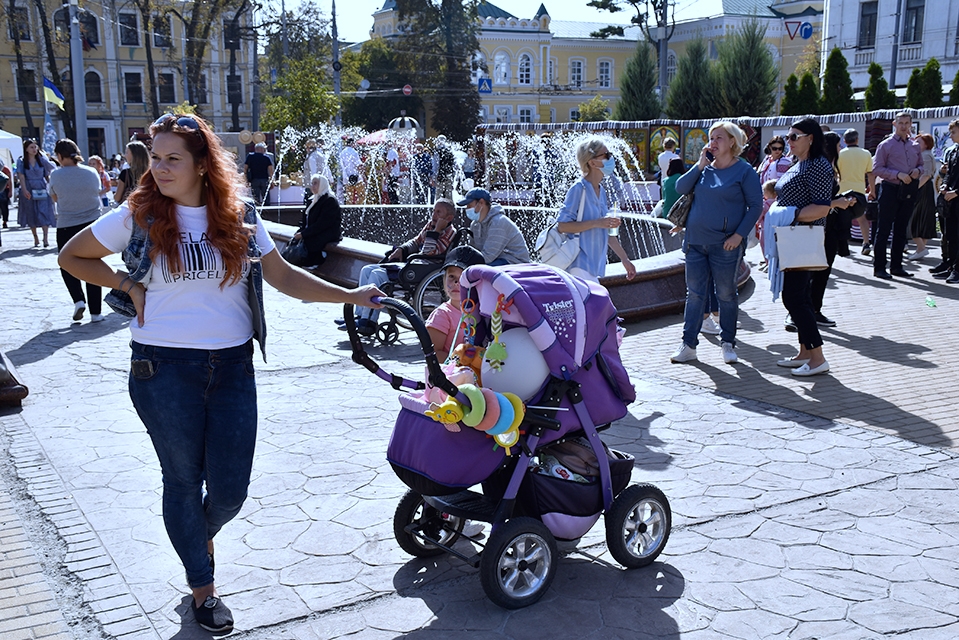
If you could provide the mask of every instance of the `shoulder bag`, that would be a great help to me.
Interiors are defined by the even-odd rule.
[[[539,256],[540,262],[565,270],[573,263],[580,251],[580,239],[578,234],[562,234],[558,228],[558,221],[554,221],[548,228],[543,230],[538,236],[534,247]],[[586,195],[586,189],[584,187],[577,217],[577,222],[582,222]]]
[[[289,263],[296,266],[304,266],[308,258],[308,251],[304,242],[300,239],[291,239],[281,253],[282,257]]]
[[[823,225],[795,224],[788,226],[779,226],[774,229],[780,271],[816,271],[825,270],[828,266],[824,244],[825,238]]]
[[[693,192],[682,195],[673,205],[668,212],[667,219],[677,227],[685,228],[693,201]]]

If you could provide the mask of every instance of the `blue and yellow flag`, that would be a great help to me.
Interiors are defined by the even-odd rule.
[[[43,81],[45,100],[56,105],[59,109],[63,110],[64,96],[60,91],[48,78],[44,77]]]

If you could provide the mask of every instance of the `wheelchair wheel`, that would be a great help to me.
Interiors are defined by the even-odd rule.
[[[548,589],[554,577],[558,560],[555,538],[542,522],[529,517],[518,517],[494,526],[487,545],[480,557],[480,576],[483,590],[492,602],[505,609],[518,609],[532,604],[539,600]]]
[[[441,268],[425,277],[417,287],[414,296],[412,305],[420,317],[425,321],[433,311],[445,301],[447,300],[443,285],[445,275],[443,270]]]
[[[662,491],[648,483],[628,487],[617,496],[605,517],[607,546],[611,554],[617,561],[628,569],[632,569],[646,566],[653,562],[666,545],[671,529],[671,511],[668,501]]]
[[[393,524],[394,536],[402,549],[413,556],[423,558],[442,555],[444,550],[406,531],[406,526],[416,523],[423,534],[449,547],[459,538],[465,524],[465,520],[455,516],[449,516],[426,504],[422,496],[409,489],[399,503],[395,511]]]
[[[397,340],[399,335],[399,331],[395,323],[391,322],[379,324],[376,330],[376,337],[382,344],[388,346],[394,344]]]

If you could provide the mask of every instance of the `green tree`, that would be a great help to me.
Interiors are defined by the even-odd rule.
[[[727,116],[767,116],[772,110],[775,103],[779,72],[774,60],[765,43],[766,27],[755,18],[750,18],[737,30],[720,42],[718,49],[719,94],[723,111]]]
[[[470,138],[479,122],[481,101],[472,78],[476,54],[479,50],[477,12],[477,0],[397,0],[396,5],[404,36],[400,39],[404,52],[400,57],[399,66],[415,73],[416,82],[410,84],[432,103],[432,127],[453,140],[464,141]]]
[[[935,58],[930,58],[927,62],[921,73],[925,107],[938,107],[942,106],[942,78],[939,61]]]
[[[952,84],[952,87],[949,94],[949,102],[950,106],[953,106],[959,104],[959,71],[958,69]]]
[[[604,121],[609,119],[609,100],[605,100],[599,94],[590,100],[579,104],[577,108],[579,111],[579,122],[587,122]]]
[[[906,94],[905,106],[911,108],[924,108],[926,97],[925,94],[925,87],[923,82],[922,71],[917,68],[912,71],[908,81]]]
[[[676,74],[669,87],[666,111],[670,117],[678,119],[699,119],[715,117],[720,114],[715,99],[716,94],[715,77],[711,70],[712,65],[708,56],[707,46],[703,39],[698,38],[691,41],[678,61]]]
[[[355,72],[360,78],[368,81],[370,86],[361,94],[343,98],[343,124],[360,126],[368,130],[376,130],[385,128],[390,120],[398,116],[403,111],[412,116],[418,114],[424,105],[422,99],[417,93],[406,97],[397,89],[414,82],[411,72],[399,68],[396,63],[394,50],[388,41],[378,37],[364,42],[359,53],[346,52],[341,62],[347,67],[347,59],[355,58]],[[346,86],[343,81],[343,71],[341,71],[341,86]]]
[[[289,60],[297,60],[312,56],[325,61],[315,70],[326,78],[332,77],[332,37],[330,31],[330,21],[319,6],[314,0],[304,0],[294,9],[287,10],[285,16],[277,11],[273,3],[264,3],[267,10],[266,19],[260,27],[262,31],[261,38],[265,35],[264,52],[261,62],[270,70],[280,75]],[[284,21],[285,25],[287,54],[284,54]]]
[[[871,111],[883,109],[893,109],[897,107],[897,103],[895,93],[889,89],[888,84],[884,77],[882,68],[878,63],[874,62],[870,64],[868,71],[870,78],[869,82],[865,91],[865,107],[866,111]]]
[[[800,107],[799,84],[799,80],[796,74],[790,74],[784,89],[784,95],[780,107],[780,114],[785,116],[790,115],[801,115]]]
[[[855,111],[852,82],[847,69],[849,64],[837,46],[831,52],[827,59],[823,82],[823,93],[820,113],[826,114],[837,113],[846,113]]]
[[[635,51],[626,63],[623,73],[620,78],[621,94],[614,111],[614,119],[629,121],[654,119],[660,116],[662,105],[654,90],[658,76],[651,48],[647,42],[639,41]]]
[[[814,115],[819,113],[820,101],[820,92],[818,84],[813,74],[806,72],[800,80],[798,95],[798,103],[799,113],[794,115]]]
[[[315,72],[324,61],[316,58],[308,57],[301,60],[289,60],[285,71],[278,77],[275,85],[276,95],[265,97],[263,101],[263,114],[260,127],[264,130],[282,130],[289,126],[301,130],[305,130],[327,121],[334,116],[338,109],[338,105],[329,85]]]

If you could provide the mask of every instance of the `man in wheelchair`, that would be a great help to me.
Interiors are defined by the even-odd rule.
[[[364,266],[360,272],[359,285],[375,284],[390,295],[399,286],[409,293],[408,298],[418,312],[422,313],[431,309],[424,308],[424,304],[414,299],[419,292],[421,280],[434,272],[441,273],[443,258],[457,234],[452,222],[455,215],[455,204],[447,198],[438,198],[434,205],[432,217],[418,234],[388,254],[383,262]],[[379,310],[357,306],[357,330],[360,335],[371,336],[377,333]],[[336,319],[340,330],[346,330],[343,319]],[[423,297],[428,295],[424,286]],[[441,277],[438,283],[441,290],[442,284]]]

